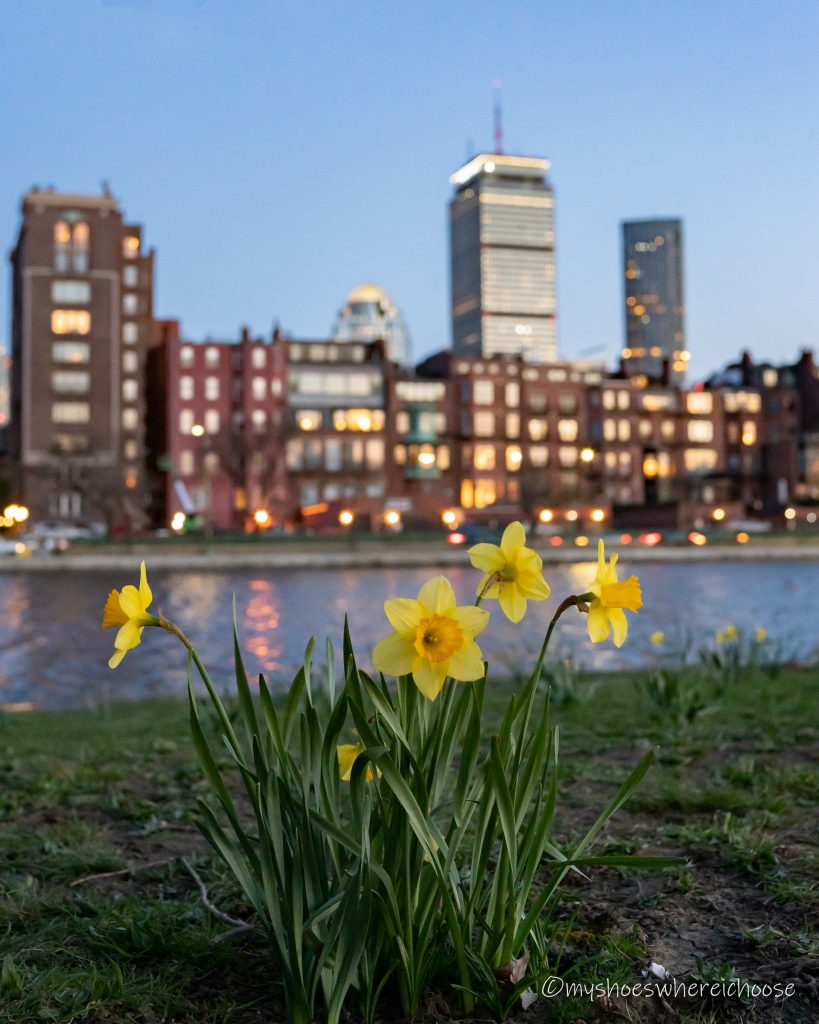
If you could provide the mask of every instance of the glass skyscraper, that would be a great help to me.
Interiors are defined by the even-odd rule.
[[[667,375],[668,383],[680,383],[685,379],[689,354],[686,344],[684,320],[682,221],[678,219],[652,219],[622,223],[625,327],[626,342],[622,353],[624,369],[628,376],[644,376],[651,380],[663,380]]]
[[[405,366],[410,359],[410,336],[405,320],[386,290],[375,284],[363,284],[350,291],[344,306],[339,312],[332,330],[332,336],[338,341],[360,341],[369,342],[381,339],[385,342],[387,357],[392,361]]]
[[[552,362],[557,356],[553,204],[552,188],[545,175],[550,163],[546,159],[498,154],[481,154],[468,162],[449,178],[455,189],[450,208],[452,336],[455,353],[474,356],[519,355],[531,362]]]

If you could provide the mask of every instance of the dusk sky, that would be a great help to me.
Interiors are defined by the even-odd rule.
[[[265,334],[275,320],[296,337],[325,337],[350,287],[369,279],[387,287],[407,318],[417,358],[449,344],[448,177],[470,154],[492,147],[492,79],[502,79],[506,151],[548,156],[556,194],[559,349],[567,358],[601,348],[612,361],[623,343],[619,221],[657,215],[684,218],[688,341],[695,374],[704,374],[748,346],[758,357],[789,358],[804,346],[819,346],[819,4],[809,2],[617,0],[610,2],[332,2],[280,0],[0,0],[0,237],[6,255],[17,234],[20,196],[33,184],[96,193],[105,178],[130,218],[145,225],[147,242],[158,249],[156,314],[180,317],[187,337],[235,337],[242,322]],[[7,262],[0,294],[0,341],[8,343],[10,278]]]

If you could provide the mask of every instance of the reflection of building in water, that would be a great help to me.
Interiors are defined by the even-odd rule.
[[[271,583],[264,580],[252,580],[250,584],[251,596],[246,609],[244,626],[247,647],[257,660],[261,669],[265,671],[275,671],[283,668],[280,659],[283,652],[283,644],[273,641],[270,633],[279,628],[280,614]],[[250,670],[248,677],[251,684],[256,677],[256,673]]]

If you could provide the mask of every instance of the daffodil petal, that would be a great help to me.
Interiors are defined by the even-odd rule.
[[[388,599],[383,606],[387,618],[394,629],[400,633],[414,633],[422,617],[422,607],[418,601],[410,598]]]
[[[140,574],[139,595],[142,602],[142,607],[143,611],[147,609],[152,600],[152,592],[147,580],[146,566],[143,559],[140,566]]]
[[[595,579],[596,582],[604,582],[606,573],[605,549],[603,539],[598,539],[598,554],[597,571]]]
[[[516,521],[508,525],[505,530],[501,540],[500,547],[502,553],[507,561],[514,561],[525,544],[526,538],[524,529],[521,523]]]
[[[126,622],[128,617],[122,610],[120,603],[118,591],[112,590],[109,594],[104,607],[102,624],[103,628],[109,628],[115,626],[121,626]]]
[[[476,590],[476,596],[482,596],[483,598],[492,599],[497,598],[498,594],[499,583],[497,579],[491,583],[489,582],[494,574],[484,574]]]
[[[505,557],[499,546],[487,543],[479,543],[470,548],[468,553],[472,566],[488,574],[499,572],[505,564]]]
[[[537,574],[541,572],[542,568],[542,559],[533,549],[524,547],[518,553],[516,559],[516,566],[518,570],[518,574],[525,573],[532,573]]]
[[[364,748],[359,744],[343,744],[337,746],[337,755],[339,774],[342,781],[350,781],[352,769],[355,761],[362,752]]]
[[[412,669],[414,660],[416,656],[414,648],[414,639],[412,635],[403,635],[395,631],[375,645],[372,656],[373,663],[379,671],[389,675],[399,676],[409,673]]]
[[[137,625],[133,620],[130,620],[121,627],[116,636],[114,645],[117,650],[127,651],[135,647],[140,644],[143,627]]]
[[[454,591],[450,582],[446,577],[439,575],[423,585],[418,596],[418,602],[430,611],[439,614],[450,610],[455,607],[456,601]]]
[[[434,701],[437,697],[444,684],[447,675],[446,662],[435,663],[427,659],[417,657],[412,667],[412,675],[415,683],[419,690],[427,699]]]
[[[117,668],[127,652],[127,650],[116,650],[107,663],[111,669]]]
[[[613,639],[616,647],[621,648],[627,636],[628,628],[628,624],[626,616],[623,610],[618,608],[609,608],[607,614],[608,620],[612,627]]]
[[[459,681],[468,682],[481,679],[484,673],[484,662],[482,653],[478,645],[474,640],[469,640],[461,649],[451,656],[446,665],[446,674]]]
[[[502,585],[498,598],[500,606],[507,618],[514,623],[520,622],[526,613],[527,601],[517,584],[512,583]]]
[[[548,598],[551,592],[549,586],[540,574],[536,574],[525,572],[518,576],[517,583],[521,591],[527,598],[535,600],[540,600]]]
[[[609,623],[605,609],[599,602],[595,601],[591,606],[587,618],[587,627],[590,640],[594,643],[598,643],[607,639],[610,633]]]
[[[142,617],[144,610],[139,593],[136,587],[131,585],[127,585],[122,588],[119,597],[120,605],[123,612],[129,619]]]
[[[482,608],[471,606],[463,606],[453,609],[451,616],[458,624],[467,638],[471,638],[481,633],[487,626],[489,619],[489,612]]]

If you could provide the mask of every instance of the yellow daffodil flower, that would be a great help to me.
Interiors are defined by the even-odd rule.
[[[118,665],[129,650],[139,645],[144,625],[159,625],[159,621],[155,616],[148,614],[147,610],[152,600],[152,593],[147,581],[145,562],[143,561],[140,568],[140,588],[127,584],[121,591],[111,590],[104,607],[102,624],[103,628],[120,627],[114,642],[115,651],[108,663],[112,669]]]
[[[738,637],[738,631],[736,625],[730,624],[724,629],[724,634],[725,640],[732,641],[736,640]]]
[[[758,627],[755,632],[755,636],[757,643],[764,643],[767,638],[767,631],[762,627]]]
[[[359,744],[343,744],[337,746],[337,755],[339,770],[339,774],[342,781],[350,782],[351,774],[354,763],[365,748]],[[374,778],[372,769],[368,767],[366,771],[365,777],[369,782]]]
[[[651,634],[650,639],[651,643],[656,646],[660,646],[664,645],[666,639],[665,634],[661,631],[656,631]]]
[[[641,589],[637,577],[633,575],[624,581],[618,581],[616,570],[617,554],[612,554],[610,564],[606,564],[603,539],[598,541],[598,564],[596,576],[589,589],[594,596],[590,603],[587,623],[589,636],[593,643],[603,642],[612,632],[615,645],[621,647],[627,636],[628,625],[624,609],[635,612],[642,607]]]
[[[525,546],[525,532],[521,523],[515,522],[506,527],[499,546],[483,542],[474,546],[468,552],[472,565],[485,573],[477,588],[477,596],[498,600],[501,608],[508,619],[516,624],[526,613],[528,600],[545,600],[551,591],[542,574],[542,560],[534,550]]]
[[[718,644],[723,644],[726,640],[726,631],[720,630],[715,633],[715,642]]]
[[[435,700],[448,676],[460,681],[473,681],[482,677],[484,672],[483,656],[474,638],[484,630],[490,614],[475,606],[457,607],[452,584],[441,575],[423,584],[417,600],[406,598],[388,600],[384,606],[385,613],[395,631],[377,644],[373,652],[373,662],[379,671],[396,676],[411,674],[419,690],[430,700]]]

